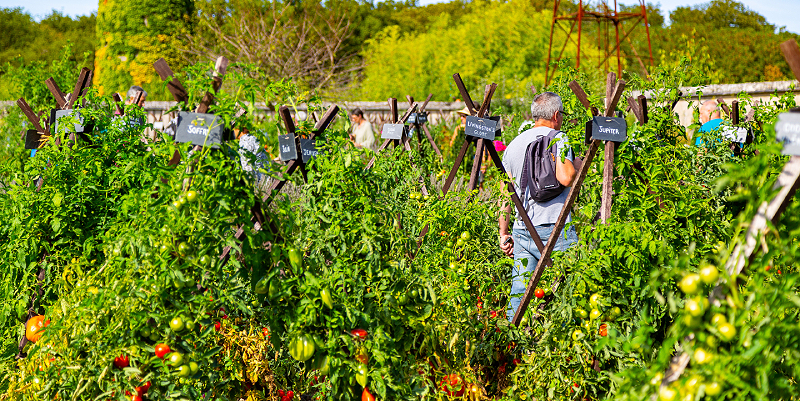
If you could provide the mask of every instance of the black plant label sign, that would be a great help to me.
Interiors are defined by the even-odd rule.
[[[290,133],[291,134],[281,135],[278,137],[279,145],[280,157],[283,162],[297,159],[297,148],[294,134]]]
[[[480,118],[473,116],[466,116],[465,135],[490,140],[494,140],[497,135],[497,128],[499,117],[487,118]]]
[[[596,140],[618,142],[625,142],[627,139],[627,124],[624,118],[614,117],[607,117],[597,116],[592,118],[592,138]]]
[[[302,153],[303,162],[306,163],[313,158],[316,158],[320,152],[316,148],[316,141],[313,139],[300,138],[300,145]]]
[[[217,148],[222,141],[224,127],[222,118],[216,115],[199,113],[183,112],[179,112],[175,141],[181,143],[190,143],[197,145]]]

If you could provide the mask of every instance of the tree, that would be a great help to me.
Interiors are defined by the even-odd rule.
[[[130,85],[136,84],[155,94],[157,98],[166,98],[167,95],[151,64],[163,56],[175,69],[184,65],[178,49],[182,37],[191,32],[194,19],[194,2],[190,0],[153,0],[131,1],[108,0],[100,2],[97,20],[97,36],[100,42],[96,54],[94,83],[102,93],[127,90]]]
[[[254,64],[262,70],[269,79],[275,81],[291,77],[304,89],[332,92],[348,86],[354,82],[354,72],[358,70],[360,65],[355,59],[355,53],[343,51],[343,45],[352,33],[350,20],[343,13],[327,10],[319,4],[308,4],[297,6],[288,3],[253,1],[242,1],[229,8],[210,3],[201,9],[197,34],[188,35],[188,44],[182,51],[196,58],[214,58],[223,55],[234,61]]]

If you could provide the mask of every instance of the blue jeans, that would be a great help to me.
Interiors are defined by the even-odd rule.
[[[521,296],[525,291],[531,277],[537,265],[541,255],[535,243],[528,232],[525,228],[520,229],[514,228],[512,234],[514,242],[514,267],[512,273],[512,281],[507,312],[507,317],[510,322],[521,302]],[[575,228],[570,226],[565,233],[559,236],[555,246],[554,251],[564,251],[579,241]],[[547,225],[535,226],[537,232],[545,245],[555,226],[554,224]],[[527,266],[522,262],[527,260]]]

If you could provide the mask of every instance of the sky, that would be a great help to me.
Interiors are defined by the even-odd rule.
[[[800,33],[800,0],[738,0],[749,8],[766,17],[769,22],[779,27],[785,26],[789,32]],[[22,7],[35,17],[41,18],[48,14],[54,9],[71,16],[87,15],[97,10],[98,0],[0,0],[0,7]],[[680,6],[698,5],[704,1],[682,0],[649,0],[654,3],[659,3],[664,14],[668,19],[668,12]],[[443,0],[419,0],[421,5],[438,2]],[[637,0],[620,0],[620,3],[629,4],[635,4]]]

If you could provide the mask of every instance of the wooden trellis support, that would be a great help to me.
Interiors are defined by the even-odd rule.
[[[579,170],[550,237],[544,249],[540,250],[541,256],[515,314],[512,320],[513,325],[519,326],[522,319],[537,287],[545,268],[552,265],[550,257],[555,247],[557,240],[565,226],[567,217],[571,211],[579,194],[584,180],[587,174],[600,143],[600,140],[592,139],[584,161]],[[610,73],[607,82],[607,99],[605,117],[612,117],[624,89],[625,82],[610,79],[613,73]],[[610,207],[611,199],[609,189],[612,177],[605,176],[606,172],[613,173],[613,169],[604,168],[604,193],[602,211],[606,208],[606,216],[610,216]],[[573,81],[569,86],[575,93],[581,103],[594,113],[588,98],[577,82]],[[613,149],[616,147],[611,144],[606,144],[607,160],[610,152],[613,161]],[[558,280],[551,287],[557,288]],[[590,130],[591,126],[587,124],[586,129]],[[605,195],[607,190],[609,194]]]
[[[747,230],[744,241],[736,244],[724,267],[731,278],[743,273],[745,269],[752,261],[759,247],[761,237],[766,233],[770,225],[776,226],[781,216],[793,199],[795,193],[800,186],[800,155],[793,155],[784,167],[772,189],[779,189],[778,193],[771,201],[762,203]],[[691,358],[688,353],[684,352],[673,357],[659,388],[665,388],[671,383],[677,381],[688,366]],[[782,43],[780,47],[796,78],[800,80],[800,49],[793,38]],[[718,284],[712,290],[708,297],[709,303],[717,305],[724,296],[724,285]],[[792,109],[793,113],[800,113],[800,110]]]
[[[35,129],[27,131],[25,139],[26,149],[39,149],[42,145],[42,138],[51,136],[55,121],[51,123],[49,119],[45,119],[43,127],[41,115],[36,115],[28,103],[22,97],[17,100],[17,104]],[[86,68],[82,68],[68,101],[65,94],[60,89],[52,77],[46,80],[45,83],[54,98],[59,110],[65,110],[72,109],[78,97],[84,94],[87,88],[91,85],[92,77],[92,71]],[[37,273],[37,289],[30,299],[26,321],[26,327],[29,319],[35,315],[34,306],[37,299],[43,297],[43,287],[45,276],[45,270],[41,267]],[[22,334],[18,344],[18,352],[15,359],[24,359],[27,355],[22,351],[28,342],[26,335]],[[37,191],[41,189],[43,178],[39,178],[36,184]],[[55,146],[60,146],[60,140],[56,137]],[[71,141],[75,139],[74,133],[70,135]]]
[[[271,221],[267,221],[266,217],[262,212],[262,205],[269,205],[285,185],[291,175],[300,167],[302,172],[305,166],[302,160],[302,156],[298,154],[298,158],[288,162],[282,174],[280,179],[273,180],[261,202],[256,204],[251,211],[251,222],[255,223],[256,230],[260,230],[266,225],[270,225],[273,232],[277,229]],[[321,134],[328,128],[335,118],[339,111],[338,105],[332,105],[315,125],[312,131],[308,136],[308,140],[312,140],[316,136]],[[288,109],[285,106],[281,108],[281,116],[289,131],[295,133],[294,124]],[[229,260],[232,247],[226,246],[220,256],[220,261],[223,265]],[[244,227],[240,226],[233,237],[241,241],[245,234]]]
[[[418,143],[418,147],[421,154],[424,148],[422,146],[422,133],[419,131],[423,131],[429,143],[441,160],[443,157],[430,132],[427,126],[427,115],[425,110],[433,94],[430,93],[416,114],[416,118],[408,123],[414,128],[416,128]],[[407,94],[406,98],[410,106],[414,105],[414,98]]]
[[[474,189],[477,184],[477,174],[480,169],[481,160],[485,150],[488,154],[503,178],[509,195],[527,230],[540,252],[544,250],[544,246],[527,213],[521,200],[516,191],[513,179],[506,171],[501,159],[496,150],[492,141],[484,138],[476,138],[476,151],[470,181],[470,189]],[[472,116],[482,118],[488,118],[489,109],[492,97],[497,86],[495,82],[485,87],[483,103],[477,107],[472,100],[459,74],[455,73],[453,78]],[[454,165],[443,188],[443,196],[447,193],[464,158],[471,142],[469,138],[465,138]],[[417,245],[417,253],[421,247],[422,241],[430,228],[427,223],[421,232]],[[551,266],[552,262],[548,255],[541,259]]]
[[[405,124],[408,119],[418,108],[418,103],[412,102],[410,106],[406,111],[402,117],[398,117],[397,100],[396,98],[389,98],[388,102],[390,109],[390,113],[392,116],[391,124]],[[411,150],[409,142],[410,138],[403,133],[400,139],[385,139],[382,145],[378,149],[368,163],[365,169],[369,169],[373,166],[377,156],[380,152],[387,148],[390,143],[393,143],[395,147],[402,144],[407,151]]]

